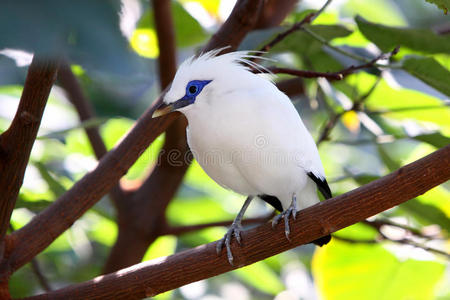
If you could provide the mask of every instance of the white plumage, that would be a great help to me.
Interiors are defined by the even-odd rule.
[[[185,115],[188,121],[187,137],[189,145],[195,158],[209,176],[222,186],[244,195],[250,196],[269,195],[277,198],[281,203],[283,210],[287,210],[296,195],[297,200],[296,211],[320,202],[316,190],[316,184],[329,191],[316,145],[289,98],[277,88],[267,75],[258,75],[251,72],[249,66],[255,67],[254,63],[246,59],[253,57],[247,52],[233,52],[217,56],[217,50],[187,60],[179,67],[170,89],[164,98],[164,102]],[[235,234],[239,242],[239,228]],[[230,260],[231,252],[227,243]]]

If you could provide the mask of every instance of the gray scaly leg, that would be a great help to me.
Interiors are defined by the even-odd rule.
[[[234,235],[239,245],[241,245],[241,237],[242,227],[241,222],[243,217],[246,210],[250,204],[254,196],[248,196],[245,202],[227,232],[221,240],[217,243],[216,250],[219,256],[224,244],[226,247],[228,260],[231,265],[233,265],[233,257],[230,246],[231,240]]]
[[[274,227],[278,224],[281,219],[284,219],[285,227],[285,232],[286,238],[290,241],[289,237],[290,231],[289,222],[289,218],[292,214],[292,217],[295,221],[297,211],[296,206],[297,208],[297,203],[296,194],[294,193],[292,197],[292,201],[290,206],[284,211],[280,214],[274,217],[273,221],[272,222],[272,227]]]

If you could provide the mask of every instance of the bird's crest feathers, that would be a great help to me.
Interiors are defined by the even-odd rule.
[[[246,71],[251,72],[254,70],[258,71],[258,73],[262,73],[266,74],[273,75],[273,73],[265,67],[251,60],[252,59],[258,59],[268,61],[274,61],[273,59],[256,55],[254,54],[262,54],[267,52],[254,50],[246,51],[236,51],[223,54],[219,55],[223,50],[229,48],[229,46],[221,48],[215,49],[201,54],[197,56],[192,56],[180,65],[180,69],[203,65],[212,63],[217,66],[228,66],[232,65],[236,67],[239,67]],[[272,80],[272,76],[268,76],[269,80]]]

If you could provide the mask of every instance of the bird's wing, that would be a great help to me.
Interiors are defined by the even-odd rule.
[[[235,139],[229,139],[229,146],[247,141],[246,147],[256,152],[260,151],[269,157],[268,162],[250,164],[243,161],[236,165],[240,172],[263,192],[269,194],[268,187],[280,189],[286,188],[296,184],[289,181],[295,181],[309,173],[313,174],[319,183],[325,181],[325,176],[316,145],[313,139],[304,125],[297,111],[287,96],[279,91],[273,84],[257,89],[242,91],[237,91],[228,95],[227,100],[220,109],[222,117],[226,111],[233,112],[228,116],[227,129],[238,135]],[[295,159],[294,164],[286,165],[277,162],[270,164],[271,160],[280,158]],[[326,192],[330,189],[325,188],[326,184],[322,183],[318,186]],[[302,170],[306,173],[301,174]]]
[[[312,172],[308,172],[307,174],[316,184],[320,192],[321,192],[325,199],[329,199],[332,198],[332,194],[329,186],[326,179],[324,178],[322,179],[318,177],[313,173]]]

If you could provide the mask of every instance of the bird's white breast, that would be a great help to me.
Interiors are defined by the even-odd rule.
[[[312,171],[324,174],[315,144],[287,96],[278,91],[270,82],[267,85],[257,89],[236,90],[222,95],[218,95],[213,99],[197,104],[195,108],[185,113],[189,121],[188,141],[195,158],[210,177],[223,186],[245,195],[253,195],[266,194],[278,197],[285,208],[289,205],[293,193],[300,193],[310,181],[305,173]],[[313,202],[317,199],[315,195]]]

